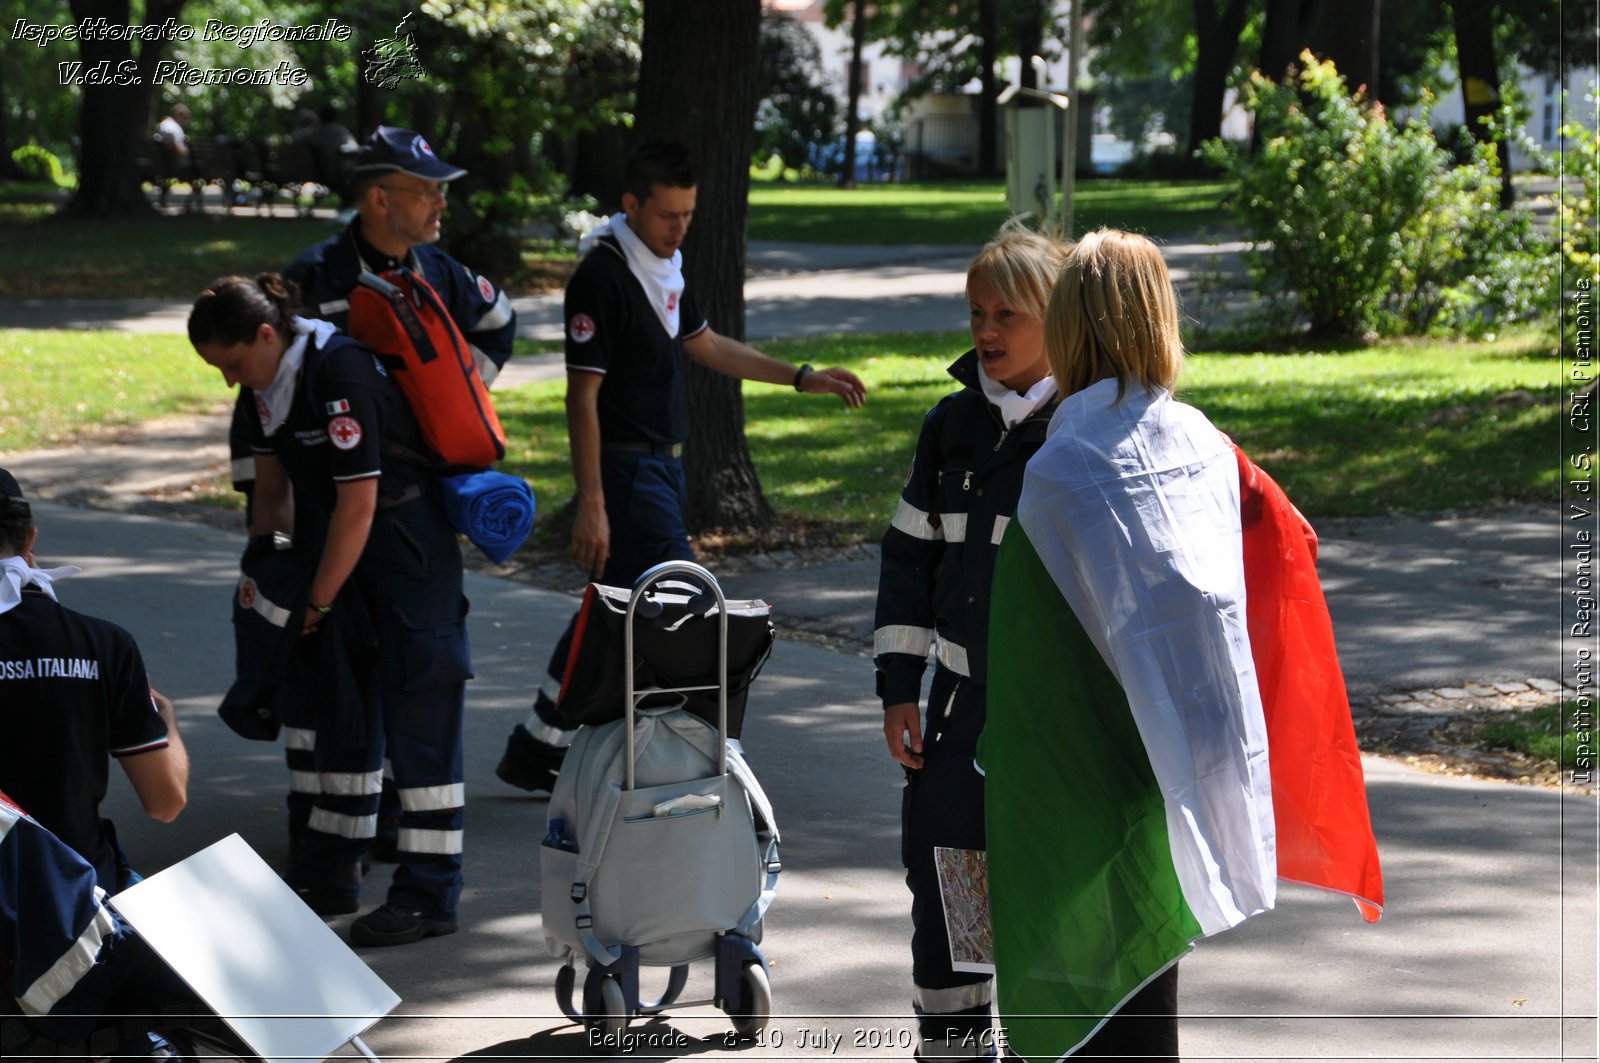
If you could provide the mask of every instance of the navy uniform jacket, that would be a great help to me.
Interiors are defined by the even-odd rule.
[[[80,983],[98,962],[102,948],[126,930],[102,902],[106,892],[98,888],[96,872],[88,862],[0,793],[0,939],[5,946],[0,955],[9,974],[8,991],[26,1014],[75,1013],[82,1010],[75,995]]]
[[[515,330],[515,313],[505,292],[431,244],[413,245],[406,264],[435,287],[448,312],[467,339],[484,382],[488,386],[511,355]],[[363,260],[356,241],[358,218],[340,233],[301,252],[283,274],[300,288],[307,316],[329,320],[346,332],[350,293],[364,267],[380,273],[387,267],[386,261]]]
[[[878,693],[884,706],[920,702],[921,684],[929,649],[935,649],[939,668],[958,682],[985,679],[991,579],[999,543],[1020,497],[1026,463],[1043,442],[1057,403],[1054,398],[1008,432],[994,406],[983,396],[976,353],[970,351],[950,366],[949,373],[965,387],[941,400],[925,417],[911,471],[892,522],[884,537],[874,637]],[[963,721],[962,733],[975,735],[981,721]]]

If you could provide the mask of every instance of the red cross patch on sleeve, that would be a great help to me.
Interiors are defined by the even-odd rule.
[[[596,330],[595,322],[588,314],[578,313],[571,318],[569,325],[569,335],[575,343],[581,344],[589,342],[595,334]]]
[[[354,418],[347,416],[339,416],[329,422],[327,431],[330,439],[334,446],[342,450],[350,450],[359,445],[362,437],[362,431],[359,423]]]

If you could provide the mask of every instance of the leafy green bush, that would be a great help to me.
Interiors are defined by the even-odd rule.
[[[12,160],[30,177],[37,180],[48,181],[57,187],[63,187],[67,183],[63,168],[57,157],[47,149],[39,145],[30,143],[13,150]]]
[[[1259,289],[1271,295],[1278,313],[1289,310],[1307,322],[1313,335],[1359,337],[1371,334],[1419,334],[1433,331],[1478,332],[1545,312],[1551,250],[1535,231],[1526,212],[1503,213],[1497,203],[1499,173],[1492,147],[1477,148],[1467,165],[1457,166],[1435,139],[1426,114],[1403,126],[1389,120],[1382,107],[1349,92],[1333,66],[1303,52],[1296,80],[1283,85],[1254,74],[1246,90],[1246,102],[1256,115],[1259,145],[1253,154],[1213,140],[1205,153],[1238,187],[1231,206],[1254,246],[1245,258]]]
[[[1596,233],[1596,207],[1600,200],[1600,145],[1594,132],[1577,123],[1562,126],[1561,133],[1566,145],[1564,159],[1560,209],[1562,217],[1562,252],[1570,266],[1585,273],[1592,282],[1600,275],[1600,233]]]

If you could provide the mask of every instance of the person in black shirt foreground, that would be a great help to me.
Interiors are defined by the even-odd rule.
[[[114,624],[70,609],[57,601],[54,583],[79,569],[39,569],[33,561],[39,532],[19,484],[11,473],[0,468],[0,786],[94,868],[99,886],[112,894],[140,880],[117,841],[114,824],[99,813],[108,790],[110,759],[118,761],[147,814],[161,822],[172,822],[186,805],[189,764],[172,703],[151,688],[138,647],[129,632]]]
[[[842,368],[795,367],[714,331],[701,314],[682,277],[680,248],[695,211],[697,177],[684,147],[670,141],[649,141],[631,155],[624,177],[623,209],[590,235],[593,244],[566,287],[565,301],[568,426],[578,505],[569,552],[587,576],[607,585],[629,586],[652,565],[671,560],[693,560],[684,520],[685,481],[680,457],[687,430],[684,356],[734,378],[791,386],[804,393],[837,395],[852,409],[865,402],[865,387],[856,375]],[[496,773],[503,781],[528,791],[550,791],[571,736],[555,715],[555,702],[572,639],[572,623],[558,641],[528,719],[514,728]]]
[[[349,935],[355,944],[392,945],[455,932],[462,879],[463,814],[462,749],[465,681],[471,677],[459,545],[442,505],[437,474],[414,457],[427,452],[408,401],[368,347],[338,333],[331,323],[293,316],[299,294],[280,275],[219,279],[196,300],[187,326],[191,343],[257,413],[251,425],[256,462],[256,492],[251,531],[254,536],[288,533],[314,569],[304,610],[290,619],[301,631],[291,669],[315,676],[302,697],[287,699],[283,721],[291,772],[316,774],[319,790],[304,831],[292,832],[289,882],[320,915],[348,914],[358,909],[363,858],[375,835],[385,764],[391,768],[402,810],[397,839],[399,863],[385,904],[354,921]]]

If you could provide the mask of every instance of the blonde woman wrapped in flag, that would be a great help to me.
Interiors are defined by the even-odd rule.
[[[1382,887],[1354,735],[1325,605],[1315,574],[1315,536],[1281,491],[1199,412],[1171,396],[1183,362],[1175,297],[1161,253],[1144,237],[1105,229],[1088,235],[1067,255],[1046,317],[1046,352],[1062,397],[1046,442],[1029,464],[1017,513],[997,558],[991,617],[988,719],[978,757],[984,770],[998,1002],[1010,1049],[1029,1058],[1177,1058],[1176,961],[1197,941],[1274,907],[1279,877],[1351,895],[1370,922],[1381,912]]]

